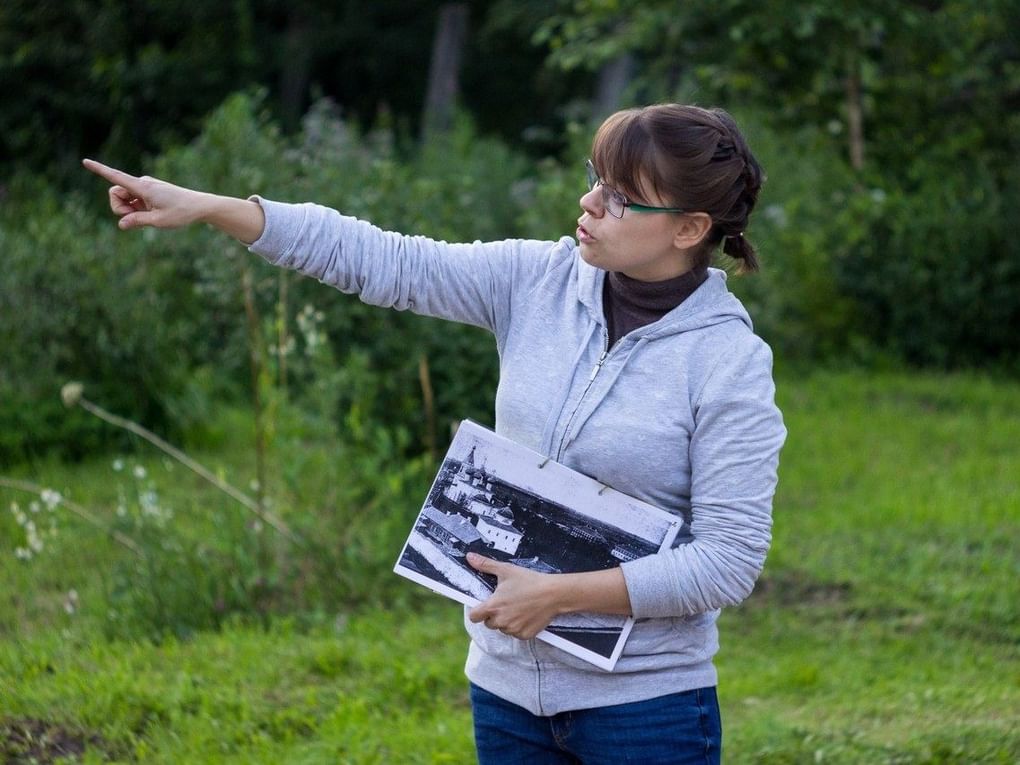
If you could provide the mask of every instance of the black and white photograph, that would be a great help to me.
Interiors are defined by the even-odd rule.
[[[471,607],[487,599],[496,587],[496,577],[476,571],[465,560],[469,551],[545,573],[570,573],[601,570],[669,548],[685,531],[684,519],[621,493],[511,441],[469,420],[459,427],[394,569],[396,573]],[[633,624],[631,617],[576,613],[558,617],[537,637],[609,671],[613,669]]]

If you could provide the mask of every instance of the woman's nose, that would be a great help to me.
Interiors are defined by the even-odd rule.
[[[585,194],[580,197],[579,202],[581,209],[593,217],[600,218],[604,213],[603,197],[600,188],[596,186]]]

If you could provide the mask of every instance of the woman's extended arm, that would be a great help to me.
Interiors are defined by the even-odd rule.
[[[159,228],[177,228],[197,222],[204,222],[245,243],[251,244],[261,236],[265,225],[264,215],[259,204],[253,201],[211,194],[181,187],[147,176],[137,177],[86,158],[82,163],[85,168],[113,184],[108,192],[111,210],[120,217],[118,225],[123,230],[147,226]]]

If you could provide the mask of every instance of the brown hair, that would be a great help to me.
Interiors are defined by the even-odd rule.
[[[713,224],[698,253],[700,263],[707,265],[715,248],[721,241],[723,253],[742,261],[740,271],[756,271],[759,267],[755,249],[743,235],[765,176],[731,116],[722,109],[673,104],[661,104],[617,112],[608,118],[598,130],[593,141],[592,160],[600,176],[630,198],[641,201],[650,189],[668,205],[710,215]]]

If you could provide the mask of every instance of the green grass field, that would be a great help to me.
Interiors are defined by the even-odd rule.
[[[724,761],[731,763],[1018,763],[1020,753],[1020,385],[987,377],[821,372],[780,377],[780,400],[790,433],[781,466],[773,549],[753,597],[721,619],[720,688],[724,718]],[[397,581],[391,605],[257,619],[231,618],[222,629],[158,641],[107,637],[101,606],[113,558],[128,555],[90,527],[61,518],[60,532],[40,555],[27,562],[14,555],[25,540],[7,507],[15,500],[24,508],[29,497],[0,490],[0,761],[223,763],[462,763],[474,759],[462,664],[466,647],[458,606]],[[104,457],[91,465],[48,465],[20,476],[60,489],[91,508],[113,508],[127,478]],[[141,447],[129,464],[143,466],[163,501],[179,510],[170,523],[192,523],[187,509],[201,490]],[[250,475],[244,456],[225,449],[202,458],[232,475]],[[407,506],[408,525],[417,508]]]

